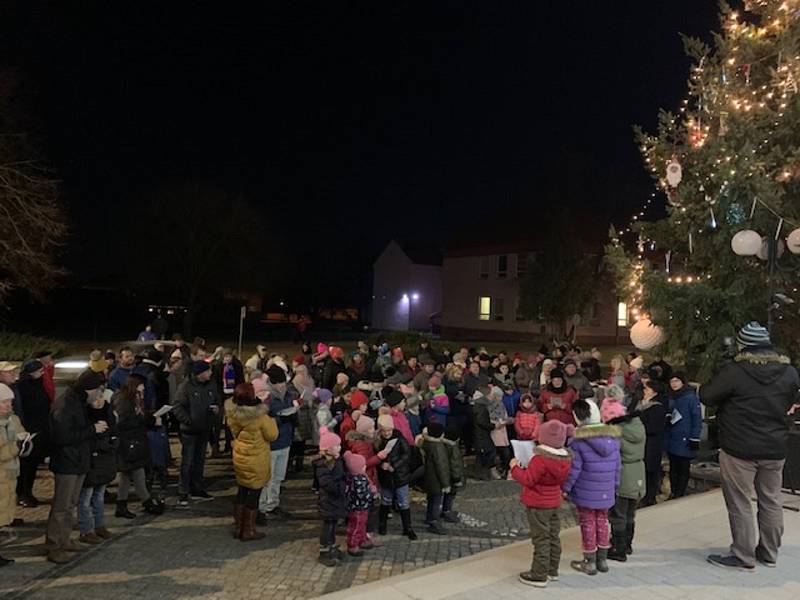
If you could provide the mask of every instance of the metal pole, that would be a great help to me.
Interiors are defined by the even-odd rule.
[[[242,355],[243,331],[243,326],[246,315],[247,307],[242,305],[240,312],[240,325],[239,329],[238,352],[238,356],[241,361]]]
[[[777,253],[777,241],[771,237],[768,241],[768,258],[767,262],[768,274],[768,286],[767,329],[771,336],[772,333],[774,319],[773,314],[774,309],[773,302],[773,274],[775,270],[776,264],[778,258]]]

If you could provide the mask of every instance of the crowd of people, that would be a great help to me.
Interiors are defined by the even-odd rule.
[[[86,544],[96,544],[111,536],[104,523],[105,486],[118,478],[116,517],[136,518],[127,505],[131,485],[147,513],[163,513],[168,469],[172,462],[168,433],[176,429],[182,444],[177,509],[210,499],[203,480],[207,449],[217,458],[230,454],[238,488],[233,507],[233,537],[245,542],[265,537],[257,527],[291,515],[281,501],[281,485],[290,466],[299,471],[311,465],[321,524],[319,562],[333,568],[346,557],[336,542],[336,523],[347,521],[346,553],[357,557],[375,546],[397,514],[403,536],[417,540],[411,517],[410,490],[416,486],[427,495],[425,522],[431,535],[446,534],[446,524],[460,521],[455,499],[467,482],[464,455],[475,455],[472,476],[478,480],[514,479],[522,485],[535,552],[532,567],[519,579],[540,587],[557,578],[560,555],[558,508],[566,497],[578,508],[584,557],[571,565],[587,575],[608,571],[608,559],[623,561],[632,553],[637,507],[655,503],[662,486],[662,457],[669,456],[670,498],[687,494],[690,461],[698,453],[702,423],[699,397],[686,378],[659,357],[645,368],[641,355],[613,356],[604,375],[599,352],[566,345],[545,346],[527,356],[467,348],[437,350],[424,339],[413,354],[387,344],[360,343],[348,357],[340,346],[304,343],[295,356],[270,353],[263,345],[245,361],[221,346],[209,354],[201,338],[188,345],[178,335],[172,344],[156,340],[137,356],[128,346],[116,353],[93,351],[87,368],[65,392],[55,399],[51,356],[45,352],[22,364],[17,382],[17,365],[0,362],[0,418],[6,435],[0,435],[1,486],[17,489],[0,509],[0,526],[14,519],[14,496],[21,507],[39,504],[32,491],[37,468],[47,458],[56,483],[45,537],[49,561],[63,564]],[[512,456],[512,440],[536,444],[529,465]],[[80,535],[77,541],[69,537],[76,514]]]

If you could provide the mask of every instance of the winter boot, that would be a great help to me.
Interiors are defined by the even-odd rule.
[[[339,561],[332,553],[330,547],[321,547],[319,554],[318,562],[326,567],[335,567],[339,565]]]
[[[301,473],[299,472],[303,472],[304,464],[304,454],[300,454],[295,457],[295,463],[294,467],[296,472]]]
[[[606,559],[608,554],[608,548],[598,548],[596,556],[596,567],[598,572],[603,573],[608,573],[609,569]]]
[[[151,497],[143,503],[144,511],[149,514],[158,516],[163,514],[165,509],[164,503],[155,500]]]
[[[255,523],[256,519],[257,509],[252,509],[247,507],[243,507],[242,516],[242,531],[239,539],[244,542],[258,540],[265,538],[265,534],[256,530]]]
[[[493,480],[501,480],[504,478],[496,467],[492,467],[490,470],[490,478]]]
[[[487,467],[482,466],[475,464],[473,471],[473,475],[474,479],[482,481],[486,481],[490,479],[489,470]]]
[[[379,510],[379,524],[378,531],[379,535],[386,535],[388,526],[388,517],[391,507],[389,506],[380,505]]]
[[[241,535],[243,518],[243,505],[236,502],[233,506],[234,525],[233,532],[233,536],[235,539],[239,539]]]
[[[413,530],[411,524],[411,516],[410,509],[401,509],[400,512],[403,529],[403,535],[407,536],[409,540],[414,541],[418,539],[416,534]]]
[[[128,510],[127,506],[128,504],[127,500],[118,500],[116,506],[115,517],[129,519],[133,519],[137,516]]]
[[[570,564],[572,568],[588,575],[593,576],[597,574],[596,563],[596,553],[584,553],[584,559],[580,561],[571,561]]]
[[[608,550],[607,557],[610,560],[625,562],[627,561],[627,555],[625,549],[625,537],[617,535],[612,537],[612,547]]]
[[[632,541],[634,537],[635,529],[635,524],[631,523],[626,530],[625,547],[625,553],[630,556],[633,552],[632,545]]]
[[[429,531],[437,535],[447,535],[447,530],[443,527],[439,521],[433,521],[429,523]]]

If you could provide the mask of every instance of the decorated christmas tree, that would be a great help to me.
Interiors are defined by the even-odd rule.
[[[647,207],[663,197],[666,216],[653,221],[645,208],[634,216],[632,224],[612,233],[606,256],[617,278],[618,293],[638,321],[631,329],[641,348],[650,350],[657,341],[659,351],[683,363],[702,379],[723,359],[725,337],[734,336],[737,328],[753,319],[772,324],[773,339],[786,349],[796,342],[799,323],[797,299],[800,240],[800,0],[750,0],[740,13],[726,4],[721,4],[721,33],[714,34],[712,46],[694,38],[684,38],[686,52],[692,60],[687,96],[676,112],[660,112],[657,133],[636,132],[645,163],[656,181],[657,193]]]

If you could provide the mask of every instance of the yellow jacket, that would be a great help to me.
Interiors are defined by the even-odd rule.
[[[274,419],[267,415],[265,406],[260,404],[256,406],[236,406],[227,412],[227,419],[228,425],[234,437],[233,452],[233,464],[238,485],[251,489],[261,489],[270,479],[271,471],[270,443],[278,438],[278,428]]]

